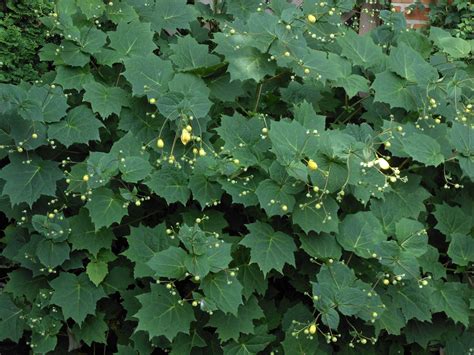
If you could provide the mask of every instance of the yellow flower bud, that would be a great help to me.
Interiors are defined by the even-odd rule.
[[[310,13],[307,17],[308,21],[311,23],[315,23],[317,20],[315,16],[311,14]]]
[[[379,158],[377,161],[378,165],[379,165],[380,169],[384,170],[388,170],[390,167],[389,163],[384,159],[383,158]]]
[[[309,169],[314,171],[318,169],[318,165],[317,164],[314,160],[310,159],[307,163],[307,165]]]
[[[183,145],[186,145],[191,140],[191,136],[188,130],[184,129],[182,129],[181,137],[180,138]]]

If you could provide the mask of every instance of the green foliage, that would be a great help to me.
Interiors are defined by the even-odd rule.
[[[0,295],[0,340],[12,348],[12,342],[28,343],[34,353],[96,352],[146,354],[165,351],[174,354],[240,354],[425,353],[442,350],[447,354],[464,354],[472,350],[472,280],[474,248],[472,212],[474,168],[472,42],[435,27],[429,35],[403,30],[403,15],[383,12],[384,24],[363,37],[341,23],[340,14],[356,5],[351,1],[315,4],[308,1],[300,8],[280,0],[264,5],[252,0],[215,1],[212,7],[179,0],[136,1],[57,0],[51,13],[41,19],[58,43],[44,44],[38,53],[51,71],[28,83],[0,85],[0,207],[5,223],[0,257],[7,270]],[[31,81],[25,72],[18,77]]]
[[[17,83],[22,80],[30,82],[38,79],[38,73],[44,73],[47,68],[46,63],[40,63],[37,54],[38,49],[45,44],[49,36],[49,31],[41,22],[39,17],[47,15],[53,8],[51,0],[5,0],[0,5],[0,82],[13,83]]]
[[[441,0],[429,5],[430,9],[429,17],[432,24],[449,30],[454,36],[466,39],[474,39],[474,22],[472,14],[474,9],[472,1],[466,0],[457,0],[451,1],[445,0]],[[420,4],[417,4],[418,7],[424,7]]]

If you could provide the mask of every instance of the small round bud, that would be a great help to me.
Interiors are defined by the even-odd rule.
[[[314,160],[310,159],[309,161],[308,159],[307,165],[309,169],[314,171],[318,169],[318,165]]]
[[[390,167],[389,163],[384,159],[383,158],[379,158],[378,160],[377,158],[377,164],[379,165],[380,169],[384,170],[388,170]]]

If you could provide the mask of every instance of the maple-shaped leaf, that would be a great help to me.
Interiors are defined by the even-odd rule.
[[[108,272],[108,266],[107,262],[100,260],[91,260],[87,265],[86,269],[86,273],[95,286],[98,286],[104,279],[107,276]]]
[[[411,110],[416,108],[415,96],[410,89],[408,81],[399,77],[389,71],[386,71],[376,75],[376,78],[371,87],[375,92],[375,96],[374,101],[382,102],[389,104],[391,108],[399,107],[407,110]]]
[[[359,92],[369,92],[369,82],[366,78],[356,74],[352,74],[348,76],[343,78],[338,78],[338,79],[333,86],[339,87],[343,87],[347,94],[349,98],[353,97]]]
[[[350,30],[345,33],[345,35],[338,38],[337,42],[340,46],[342,50],[341,55],[349,59],[355,64],[365,68],[369,68],[381,65],[385,61],[386,57],[382,52],[382,48],[374,43],[370,35],[359,36],[356,32]]]
[[[445,203],[441,205],[436,205],[433,213],[437,221],[435,228],[445,234],[448,241],[451,240],[453,234],[461,234],[468,235],[474,223],[472,221],[469,217],[461,208],[456,206],[452,207]]]
[[[87,143],[92,140],[100,140],[99,128],[104,127],[101,121],[97,119],[91,109],[84,105],[76,107],[69,111],[65,119],[57,123],[51,124],[48,128],[48,135],[50,139],[54,139],[68,147],[75,143]]]
[[[154,269],[149,266],[148,262],[162,251],[168,250],[169,246],[176,246],[177,242],[170,238],[166,233],[166,225],[163,223],[153,228],[147,227],[143,225],[139,225],[138,227],[132,227],[130,234],[126,238],[129,245],[128,249],[121,253],[124,255],[131,261],[135,263],[134,274],[136,278],[150,276],[154,275]]]
[[[83,52],[91,54],[95,54],[101,50],[107,39],[107,35],[102,31],[96,28],[83,27],[80,31],[80,35],[77,41]]]
[[[177,29],[190,29],[189,23],[196,19],[196,11],[194,7],[187,4],[186,0],[157,0],[151,12],[149,9],[143,15],[145,20],[151,22],[154,31],[159,32],[163,29],[173,31]]]
[[[120,159],[119,165],[119,169],[122,175],[122,179],[127,182],[135,183],[148,177],[152,171],[152,167],[148,160],[148,157],[136,156],[127,156]]]
[[[308,152],[312,152],[316,145],[316,137],[310,135],[304,127],[297,121],[282,121],[273,121],[270,128],[269,137],[272,143],[272,151],[276,155],[278,160],[282,165],[286,166],[295,161],[299,162]]]
[[[453,236],[447,252],[448,256],[452,259],[454,263],[460,266],[467,266],[474,261],[474,238],[471,236],[467,236],[459,234],[454,234]]]
[[[156,98],[165,93],[168,89],[168,83],[173,77],[173,67],[170,61],[162,59],[156,55],[150,54],[144,57],[135,57],[129,58],[124,61],[126,70],[123,74],[132,85],[133,91],[133,95],[138,96],[146,95],[150,98]]]
[[[472,47],[467,40],[461,38],[453,37],[447,30],[437,27],[433,26],[430,31],[430,40],[444,52],[448,54],[454,58],[462,58],[468,56],[471,51],[472,53]]]
[[[399,43],[398,46],[392,49],[389,56],[388,65],[392,71],[411,82],[420,83],[427,83],[438,78],[437,70],[425,61],[421,55],[421,54],[404,43]]]
[[[441,147],[439,143],[433,138],[425,134],[412,133],[408,137],[404,138],[403,143],[403,147],[405,152],[416,161],[423,163],[428,166],[438,166],[444,162],[444,157],[441,151]]]
[[[57,122],[66,114],[67,104],[67,100],[61,88],[58,87],[54,88],[47,86],[40,87],[36,86],[32,86],[28,92],[28,101],[32,104],[30,108],[20,110],[22,117],[27,120],[50,122]],[[22,105],[24,107],[29,105]]]
[[[89,211],[85,208],[81,208],[77,214],[68,219],[71,230],[70,236],[68,237],[68,241],[72,244],[73,250],[86,250],[95,257],[101,249],[110,249],[114,236],[112,230],[108,229],[103,229],[97,232],[89,216]]]
[[[301,248],[310,256],[316,258],[333,259],[338,260],[342,254],[341,248],[336,239],[333,235],[322,233],[318,235],[312,233],[308,234],[303,234],[299,235],[300,240],[301,244]]]
[[[10,296],[3,292],[0,296],[0,341],[5,341],[3,340],[9,339],[15,342],[18,342],[22,336],[26,324],[22,317],[22,309],[16,306],[11,299]]]
[[[229,275],[224,270],[215,274],[210,274],[203,279],[201,284],[201,288],[207,298],[216,308],[224,313],[230,313],[237,316],[238,306],[242,304],[242,292],[243,288],[237,278]]]
[[[135,56],[139,56],[141,57],[149,55],[157,48],[153,40],[154,33],[151,29],[149,23],[135,21],[130,23],[122,22],[118,24],[116,31],[108,33],[110,40],[110,47],[114,49],[117,52],[118,56],[124,59]]]
[[[125,108],[121,110],[119,125],[119,129],[126,132],[131,132],[136,138],[142,142],[148,142],[155,138],[156,138],[156,132],[158,132],[160,128],[160,121],[147,114],[147,110],[145,106],[141,104],[140,100],[136,99],[131,99],[131,108]]]
[[[200,336],[196,330],[191,330],[191,334],[179,333],[174,340],[172,344],[172,348],[171,355],[176,354],[188,354],[195,350],[195,348],[205,348],[208,346],[204,339]]]
[[[314,199],[309,199],[305,197],[298,201],[292,215],[293,222],[301,227],[306,234],[312,231],[319,233],[322,232],[329,233],[338,231],[339,221],[337,217],[337,213],[340,208],[334,199],[330,197],[325,198],[319,202],[315,202]]]
[[[437,281],[434,286],[434,290],[430,297],[433,312],[445,312],[447,316],[456,322],[459,322],[463,324],[467,327],[469,324],[469,315],[470,313],[466,295],[467,295],[469,291],[466,284],[455,282],[447,282]]]
[[[119,115],[123,106],[128,106],[128,95],[126,91],[117,87],[111,87],[103,85],[97,82],[93,82],[82,85],[85,89],[84,100],[91,103],[93,111],[100,114],[105,119],[113,113]]]
[[[266,348],[268,344],[275,340],[275,336],[270,333],[269,335],[265,325],[260,325],[262,326],[257,327],[255,333],[253,334],[241,336],[238,341],[231,341],[224,346],[223,349],[225,354],[244,355],[248,355],[257,354]]]
[[[232,81],[237,80],[241,80],[241,81],[249,79],[259,82],[266,76],[275,74],[275,66],[273,61],[269,61],[268,55],[260,53],[258,50],[250,47],[246,47],[236,51],[232,56],[226,56],[226,59],[230,62],[227,70],[230,75]]]
[[[264,317],[264,313],[258,304],[256,297],[252,297],[239,307],[237,316],[230,314],[226,314],[220,311],[213,313],[208,324],[209,325],[217,328],[217,332],[221,341],[226,341],[230,339],[238,340],[241,333],[246,334],[253,334],[255,327],[253,321]]]
[[[127,207],[124,206],[125,201],[120,196],[115,194],[112,190],[102,187],[94,190],[89,201],[87,202],[86,207],[89,210],[92,221],[94,223],[96,231],[97,231],[103,227],[108,227],[114,223],[119,222],[127,213]]]
[[[81,324],[85,320],[87,315],[95,315],[97,301],[106,296],[102,288],[94,286],[85,273],[81,273],[79,276],[66,272],[61,272],[58,277],[49,282],[54,291],[53,295],[51,298],[51,303],[60,306],[65,319],[72,318],[76,323]]]
[[[353,251],[355,254],[365,258],[371,258],[374,252],[373,248],[379,243],[387,239],[382,229],[382,225],[372,212],[357,212],[359,213],[349,215],[345,217],[341,224],[339,233],[337,235],[337,240],[345,250]]]
[[[33,302],[40,290],[48,287],[48,284],[46,278],[40,277],[35,278],[30,270],[20,268],[8,273],[8,281],[3,288],[3,292],[11,294],[16,299],[24,296],[27,301]]]
[[[90,62],[90,55],[86,53],[82,52],[81,47],[75,43],[71,41],[67,40],[62,40],[59,53],[62,60],[59,64],[66,64],[73,67],[83,67]]]
[[[390,294],[394,303],[400,308],[404,316],[407,321],[413,318],[423,321],[430,321],[432,317],[428,300],[431,292],[425,288],[420,289],[418,286],[412,285],[408,285],[404,287],[396,289],[391,289],[388,294]]]
[[[146,95],[150,98],[158,98],[168,90],[168,83],[172,78],[174,74],[172,64],[169,60],[164,60],[154,54],[150,54],[146,56],[134,57],[126,59],[124,62],[126,70],[123,74],[128,81],[132,84],[133,94],[135,96],[141,96]]]
[[[169,87],[170,93],[165,95],[158,99],[157,105],[161,114],[169,119],[175,119],[183,115],[192,116],[195,118],[201,118],[207,115],[213,103],[209,99],[210,90],[202,79],[194,75],[187,73],[177,73],[169,83]]]
[[[197,200],[203,209],[207,206],[211,204],[215,201],[219,201],[223,192],[219,184],[213,181],[207,177],[203,174],[193,174],[190,178],[188,186],[192,193],[195,200]]]
[[[189,334],[191,322],[195,320],[194,312],[190,304],[181,300],[181,297],[177,294],[172,294],[173,291],[169,290],[164,286],[159,284],[151,284],[150,292],[135,297],[139,300],[141,306],[140,310],[133,316],[138,319],[138,325],[135,331],[146,331],[149,335],[150,339],[156,336],[164,336],[171,342],[179,333]]]
[[[82,341],[86,344],[90,346],[93,342],[106,344],[106,334],[108,330],[108,325],[104,318],[105,314],[98,312],[96,315],[87,317],[83,324],[79,328],[78,324],[74,324],[71,331],[74,336],[75,340]]]
[[[190,35],[183,37],[179,37],[176,44],[170,44],[170,47],[173,53],[170,58],[177,67],[182,71],[189,71],[201,68],[209,67],[220,63],[220,59],[215,55],[209,53],[209,49],[207,45],[200,44]]]
[[[179,279],[185,275],[186,271],[185,261],[188,255],[182,248],[176,247],[170,247],[166,249],[161,251],[160,251],[150,258],[146,264],[155,272],[154,276],[159,277],[163,277]],[[134,275],[138,276],[136,270]]]
[[[94,78],[90,71],[89,67],[80,68],[76,68],[65,66],[56,66],[56,76],[54,82],[60,85],[64,90],[69,89],[67,90],[74,89],[78,91],[83,90],[83,85],[94,81]]]
[[[255,117],[248,119],[236,112],[233,116],[223,116],[221,119],[221,125],[216,130],[220,136],[225,142],[224,149],[228,151],[245,166],[257,164],[264,159],[264,154],[268,149],[268,141],[261,139],[261,129],[265,127],[263,121]]]
[[[24,202],[31,206],[43,195],[48,196],[55,196],[56,190],[56,183],[64,177],[56,162],[49,160],[44,160],[34,154],[30,154],[27,159],[18,154],[12,154],[9,158],[11,163],[4,167],[0,171],[0,179],[4,180],[5,184],[1,193],[8,196],[12,205],[13,206]],[[25,160],[30,161],[27,164]]]
[[[239,243],[250,248],[251,262],[256,263],[265,275],[266,275],[273,269],[281,273],[285,264],[295,265],[294,253],[296,250],[296,246],[292,237],[282,232],[274,231],[271,225],[258,221],[251,224],[247,224],[246,226],[250,233]]]
[[[190,193],[188,186],[187,176],[180,170],[166,166],[154,172],[149,179],[145,183],[151,190],[166,200],[168,204],[176,202],[180,202],[185,205],[188,199],[189,199]]]
[[[62,264],[69,258],[70,254],[70,248],[68,242],[57,242],[47,239],[42,238],[37,245],[36,250],[36,255],[41,263],[45,266],[49,268],[54,268]]]
[[[294,189],[289,184],[279,183],[271,179],[267,179],[259,183],[258,187],[255,192],[258,198],[260,205],[270,217],[276,215],[283,216],[288,212],[292,212],[295,204]],[[286,206],[286,210],[282,209],[282,206]]]
[[[117,24],[121,22],[130,22],[134,21],[138,19],[138,14],[133,6],[126,3],[121,2],[121,3],[116,2],[112,3],[110,1],[106,9],[107,17],[112,21]]]
[[[100,0],[77,0],[77,5],[80,9],[84,15],[86,15],[87,19],[96,18],[101,16],[105,9],[105,4]]]

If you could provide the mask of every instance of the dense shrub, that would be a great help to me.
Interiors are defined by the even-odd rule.
[[[37,54],[38,49],[45,44],[47,37],[47,28],[39,21],[39,17],[45,15],[51,11],[53,7],[52,2],[47,0],[26,0],[16,1],[8,0],[0,3],[0,82],[12,83],[16,83],[21,80],[30,81],[37,79],[39,73],[43,73],[47,68],[46,63],[40,63]]]
[[[41,20],[60,41],[43,45],[39,56],[54,69],[35,84],[0,85],[0,153],[4,163],[0,173],[0,208],[8,222],[3,238],[2,263],[7,272],[0,298],[0,339],[11,354],[23,351],[13,343],[28,344],[35,353],[66,353],[67,349],[90,353],[148,354],[165,350],[175,354],[276,354],[356,354],[419,354],[442,349],[445,354],[466,354],[474,347],[471,326],[474,243],[472,233],[474,158],[472,67],[465,63],[472,53],[470,43],[434,26],[428,36],[406,29],[403,15],[381,11],[383,25],[364,37],[340,23],[340,15],[355,6],[351,0],[315,3],[307,0],[301,8],[276,0],[267,6],[253,0],[215,1],[214,6],[186,4],[184,0],[133,0],[104,3],[98,0],[58,0],[54,12]]]
[[[430,20],[433,25],[442,27],[450,31],[454,36],[469,39],[474,39],[474,2],[467,0],[457,0],[451,1],[443,0],[439,0],[430,5]]]

